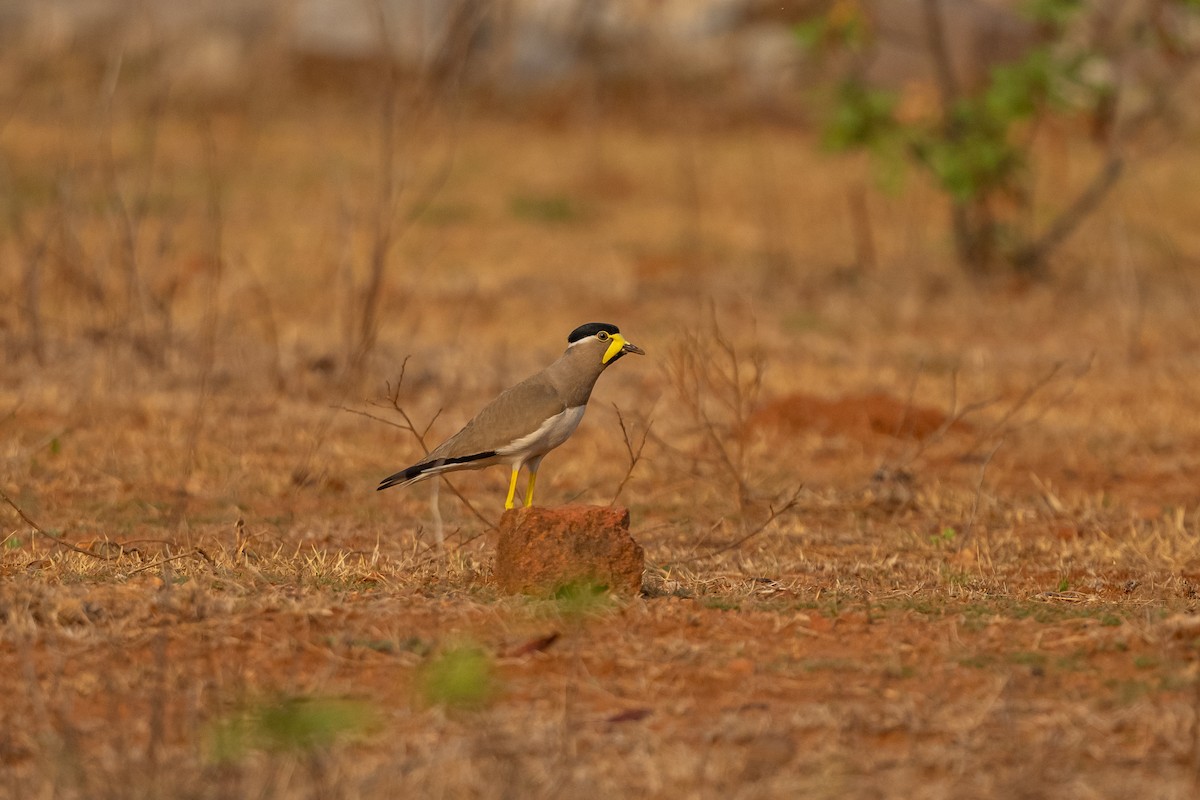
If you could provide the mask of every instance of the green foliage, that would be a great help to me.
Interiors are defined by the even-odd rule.
[[[582,216],[576,205],[570,198],[559,195],[519,195],[512,198],[510,205],[512,214],[519,219],[534,222],[553,224],[567,223],[576,221]]]
[[[898,97],[895,92],[871,89],[853,78],[842,82],[838,87],[831,114],[823,131],[822,146],[834,151],[865,149],[872,154],[880,184],[889,189],[898,189],[902,182],[906,155],[912,149],[911,132],[897,121],[895,114]]]
[[[956,529],[951,526],[946,526],[938,533],[930,536],[931,543],[937,546],[942,546],[952,544],[958,535]]]
[[[419,687],[426,704],[472,710],[486,707],[497,693],[498,685],[494,674],[492,658],[480,647],[469,642],[448,648],[425,665],[420,676]]]
[[[1003,187],[1022,166],[1022,157],[1007,142],[987,118],[963,114],[962,133],[953,139],[937,136],[927,138],[915,145],[914,150],[921,162],[931,171],[945,191],[961,203],[993,189]]]
[[[741,604],[734,600],[717,596],[710,596],[702,599],[701,603],[705,608],[723,611],[733,611],[740,610]]]
[[[862,15],[854,13],[832,13],[815,17],[793,26],[793,33],[801,46],[807,50],[816,50],[830,45],[856,50],[866,45],[869,38],[868,26]]]
[[[1136,656],[1133,660],[1134,667],[1140,670],[1154,669],[1158,667],[1160,663],[1159,658],[1153,655],[1146,654]]]
[[[1041,46],[1032,50],[1016,63],[995,66],[990,73],[990,81],[982,93],[982,108],[979,113],[1002,125],[1028,119],[1044,109],[1064,107],[1066,98],[1063,91],[1066,85],[1077,81],[1081,58],[1057,56],[1049,46]]]
[[[896,114],[897,98],[894,92],[871,89],[855,78],[840,83],[824,129],[823,144],[833,150],[867,149],[874,155],[883,175],[891,177],[898,174],[898,164],[906,153],[931,173],[946,192],[961,202],[995,191],[1013,191],[1026,161],[1026,153],[1013,139],[1016,126],[1048,108],[1061,106],[1064,102],[1063,85],[1076,79],[1079,69],[1079,60],[1058,59],[1049,47],[1036,48],[1019,61],[993,69],[987,86],[978,94],[962,98],[946,111],[944,119],[900,120]]]
[[[602,613],[613,607],[613,599],[605,585],[590,581],[573,581],[557,587],[552,596],[557,613],[568,620],[577,620],[584,617]]]
[[[1022,9],[1039,27],[1045,44],[1029,49],[1020,59],[992,68],[983,84],[967,91],[952,80],[943,81],[940,106],[924,113],[900,113],[896,94],[868,87],[860,78],[871,55],[870,26],[843,4],[794,29],[803,47],[822,50],[838,47],[860,57],[834,87],[824,123],[823,144],[834,151],[862,150],[870,153],[883,184],[897,188],[906,162],[927,173],[952,201],[955,238],[961,262],[972,270],[984,271],[998,255],[1019,268],[1034,268],[1045,252],[1028,226],[1028,178],[1033,167],[1032,132],[1041,116],[1074,108],[1087,112],[1111,105],[1112,85],[1086,76],[1106,73],[1084,67],[1111,57],[1103,48],[1112,46],[1084,36],[1067,36],[1068,28],[1084,30],[1091,7],[1080,0],[1029,0]],[[931,58],[949,61],[947,53],[930,52]],[[1200,5],[1200,0],[1187,0],[1188,8]]]
[[[1018,143],[1016,133],[1018,126],[1050,108],[1064,105],[1063,87],[1077,78],[1079,60],[1059,58],[1046,46],[1031,51],[1019,61],[992,69],[988,83],[979,93],[962,98],[946,111],[944,120],[925,120],[904,124],[894,120],[873,120],[875,130],[887,130],[908,139],[913,157],[934,176],[943,190],[960,203],[994,193],[1017,194],[1028,157],[1025,143]]]
[[[902,127],[895,117],[896,96],[894,92],[870,89],[856,79],[850,79],[842,82],[838,88],[832,114],[825,127],[823,142],[827,147],[837,150],[861,147],[872,149],[884,147],[895,137],[903,133]]]
[[[1058,28],[1064,27],[1080,11],[1083,4],[1082,0],[1027,0],[1023,7],[1024,13],[1032,19],[1042,24]]]
[[[815,49],[824,41],[828,25],[828,18],[824,16],[819,16],[793,26],[793,33],[800,44],[804,49],[811,50]]]
[[[376,724],[376,715],[366,703],[354,700],[326,698],[287,697],[280,700],[248,708],[217,724],[212,731],[211,752],[215,761],[224,762],[240,760],[253,750],[301,753],[327,748],[340,738],[363,733]]]

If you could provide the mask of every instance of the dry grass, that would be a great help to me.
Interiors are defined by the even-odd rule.
[[[1053,284],[969,286],[951,269],[937,200],[918,185],[900,198],[867,192],[876,266],[855,265],[848,205],[868,179],[860,163],[828,160],[804,131],[749,125],[705,129],[694,107],[660,130],[611,117],[543,124],[498,115],[426,113],[397,132],[395,210],[374,339],[357,327],[380,236],[377,109],[315,96],[208,113],[168,102],[153,113],[119,93],[99,124],[92,95],[33,87],[0,130],[7,226],[0,240],[0,486],[15,506],[0,506],[0,638],[2,795],[74,797],[711,796],[1193,796],[1200,773],[1196,468],[1200,447],[1195,149],[1180,148],[1141,165],[1066,250]],[[453,480],[484,520],[443,492],[450,559],[434,558],[424,489],[375,494],[377,479],[421,454],[411,434],[345,408],[396,420],[387,390],[409,355],[400,404],[433,438],[449,433],[492,393],[553,357],[574,324],[611,318],[651,356],[612,369],[576,438],[546,461],[539,488],[545,503],[609,502],[619,490],[650,561],[643,598],[613,603],[578,593],[547,602],[499,597],[489,579],[490,539],[507,475],[480,472]],[[1080,181],[1090,167],[1065,160],[1056,181]]]

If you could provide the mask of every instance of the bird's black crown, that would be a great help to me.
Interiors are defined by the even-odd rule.
[[[611,335],[619,333],[619,327],[608,323],[588,323],[578,327],[569,334],[568,339],[568,344],[573,343],[579,340],[596,334],[602,331]]]

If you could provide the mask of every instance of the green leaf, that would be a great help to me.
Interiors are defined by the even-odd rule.
[[[819,16],[812,19],[795,24],[792,28],[792,32],[802,48],[809,50],[816,50],[824,40],[828,26],[828,19],[824,16]]]
[[[897,97],[893,92],[870,89],[857,80],[847,80],[839,86],[832,115],[824,131],[823,144],[831,150],[846,150],[858,147],[871,147],[880,144],[882,140],[896,135],[900,128],[894,114]]]
[[[867,42],[869,31],[865,15],[852,10],[847,12],[844,7],[841,14],[836,10],[829,13],[821,14],[792,26],[792,32],[803,49],[817,51],[828,45],[836,45],[851,51],[859,51]]]
[[[1058,66],[1046,48],[1037,48],[1018,62],[993,68],[990,81],[983,97],[983,106],[995,121],[1005,125],[1015,120],[1032,116],[1054,96],[1054,74]]]
[[[362,734],[377,723],[375,712],[364,702],[345,699],[301,697],[288,697],[249,708],[216,724],[212,730],[211,753],[217,762],[237,761],[253,750],[265,750],[279,752],[300,752],[326,748],[344,736]]]
[[[1023,9],[1026,14],[1036,22],[1056,28],[1062,28],[1070,22],[1072,17],[1081,11],[1083,7],[1083,0],[1027,0]]]
[[[497,687],[493,672],[492,660],[484,650],[473,644],[463,644],[446,650],[426,665],[422,672],[420,687],[425,700],[431,705],[440,705],[453,708],[476,709],[486,706],[495,694]]]

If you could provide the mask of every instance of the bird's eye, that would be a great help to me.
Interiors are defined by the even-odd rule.
[[[597,339],[601,341],[607,341],[610,337],[608,333],[604,331],[601,331],[596,334]]]

